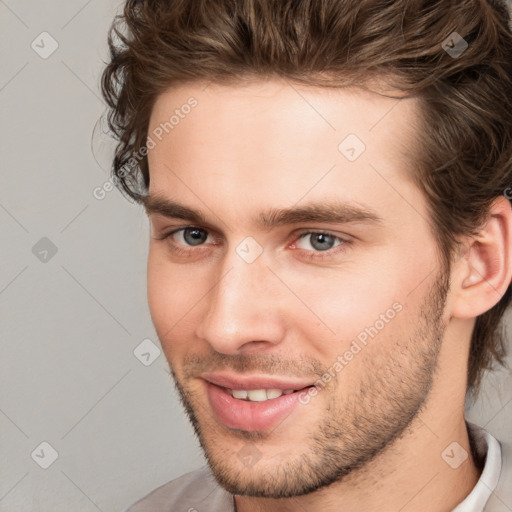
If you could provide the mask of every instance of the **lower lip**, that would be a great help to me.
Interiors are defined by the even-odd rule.
[[[290,414],[299,403],[299,395],[305,390],[299,390],[287,395],[281,395],[280,397],[260,402],[255,402],[244,400],[234,398],[226,389],[205,381],[209,402],[218,420],[230,428],[248,431],[258,431],[267,429],[276,426]]]

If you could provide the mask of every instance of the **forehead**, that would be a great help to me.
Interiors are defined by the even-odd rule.
[[[228,86],[202,83],[189,83],[171,88],[157,98],[151,116],[148,134],[155,144],[148,155],[150,175],[150,194],[181,196],[194,202],[214,193],[230,201],[225,207],[249,208],[253,203],[275,206],[276,201],[289,206],[307,195],[310,200],[341,199],[363,203],[362,199],[374,201],[387,195],[388,207],[403,194],[409,195],[409,202],[419,200],[410,174],[413,167],[418,107],[416,100],[392,98],[354,88],[333,89],[304,86],[281,80],[268,80],[254,83]],[[403,190],[397,194],[397,187]]]
[[[177,133],[180,125],[197,123],[198,127],[210,120],[209,124],[224,132],[226,125],[239,129],[241,125],[250,130],[259,130],[261,136],[267,135],[267,140],[277,132],[283,137],[283,129],[288,128],[289,136],[311,135],[310,130],[322,131],[327,130],[339,137],[348,129],[363,136],[367,132],[380,132],[391,126],[398,130],[407,128],[417,115],[418,106],[415,99],[400,98],[401,93],[380,87],[378,92],[372,92],[356,87],[333,88],[308,86],[280,79],[272,79],[234,85],[223,85],[201,82],[191,82],[172,87],[158,96],[153,107],[149,128],[150,133],[160,125],[164,127],[164,136],[171,130]],[[397,138],[397,146],[401,144]]]

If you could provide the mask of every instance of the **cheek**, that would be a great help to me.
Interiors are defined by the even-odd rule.
[[[393,303],[403,303],[405,296],[401,291],[406,289],[409,276],[388,264],[381,258],[377,258],[378,264],[365,264],[360,267],[353,262],[338,268],[316,268],[312,267],[308,270],[303,268],[299,271],[282,269],[279,276],[293,291],[293,296],[287,289],[281,293],[286,302],[291,325],[300,325],[304,335],[308,331],[308,338],[324,344],[326,339],[333,339],[337,345],[351,339],[367,327],[379,320],[379,315],[389,313],[388,316],[394,316]]]
[[[167,340],[174,339],[182,339],[186,341],[183,335],[190,326],[195,311],[202,297],[207,291],[207,283],[196,273],[187,269],[183,266],[170,264],[161,250],[150,247],[148,258],[147,277],[147,287],[148,303],[152,320],[162,345],[168,344]]]
[[[332,269],[316,269],[312,266],[309,272],[298,272],[282,268],[279,277],[293,289],[295,296],[288,293],[289,297],[286,301],[289,327],[298,331],[298,338],[303,340],[305,353],[321,360],[329,366],[348,351],[346,359],[363,361],[366,353],[371,354],[370,346],[389,346],[414,328],[406,320],[415,314],[431,281],[425,278],[431,270],[427,262],[405,265],[400,250],[388,250],[373,254],[368,260],[360,258],[352,260],[343,267]],[[358,364],[352,365],[354,371]]]

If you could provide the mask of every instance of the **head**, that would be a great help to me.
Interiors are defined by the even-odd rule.
[[[109,126],[119,141],[112,170],[122,190],[147,208],[152,230],[148,268],[148,296],[152,317],[181,397],[215,475],[230,490],[260,496],[285,497],[311,492],[361,468],[393,443],[443,389],[460,396],[477,391],[484,371],[505,357],[501,319],[510,299],[510,277],[507,191],[512,181],[512,41],[506,9],[496,1],[433,2],[184,0],[179,2],[128,1],[110,36],[111,59],[103,75],[103,92],[109,106]],[[245,375],[264,375],[308,385],[296,406],[271,426],[219,420],[206,377],[224,370]],[[243,460],[244,449],[259,460],[257,475]],[[450,51],[455,31],[467,42]]]

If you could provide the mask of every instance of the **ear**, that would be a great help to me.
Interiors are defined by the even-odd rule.
[[[460,318],[474,318],[491,309],[504,295],[512,279],[512,208],[509,201],[503,196],[499,196],[493,203],[486,222],[476,235],[467,238],[465,254],[455,264],[452,274],[452,282],[451,286],[453,294],[452,316]]]

